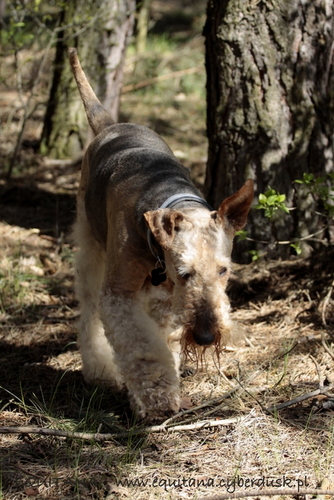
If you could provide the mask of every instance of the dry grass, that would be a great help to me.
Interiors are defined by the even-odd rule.
[[[32,497],[43,499],[195,499],[206,495],[247,490],[245,479],[253,480],[253,489],[261,489],[265,486],[303,486],[315,487],[323,484],[334,490],[333,393],[317,396],[277,412],[268,413],[267,408],[334,383],[333,358],[322,348],[321,335],[333,350],[334,301],[330,299],[325,309],[327,328],[321,323],[324,301],[333,279],[334,253],[331,248],[311,259],[286,262],[259,262],[246,266],[236,266],[236,273],[231,282],[230,293],[235,318],[245,333],[246,341],[236,348],[223,354],[219,368],[209,358],[205,368],[182,380],[182,394],[191,398],[193,409],[174,420],[175,424],[239,417],[239,423],[207,429],[134,435],[138,426],[128,407],[125,394],[115,394],[107,389],[85,386],[80,371],[81,362],[76,348],[76,322],[79,313],[73,292],[73,250],[67,236],[74,216],[74,196],[78,181],[78,168],[71,165],[50,165],[28,148],[21,153],[21,171],[10,184],[1,183],[0,264],[0,426],[30,425],[76,431],[115,433],[126,431],[128,436],[101,443],[34,435],[0,435],[0,481],[3,499],[10,500]],[[123,118],[149,125],[162,134],[183,162],[192,169],[193,177],[199,186],[203,182],[206,156],[204,101],[198,86],[205,86],[204,68],[196,80],[167,82],[151,91],[123,95],[122,110]],[[7,127],[0,146],[2,155],[11,155],[18,123],[13,120]],[[203,63],[202,41],[198,37],[183,47],[186,57],[195,49],[197,65]],[[165,52],[160,64],[171,72],[179,69],[173,55]],[[133,83],[133,60],[129,59],[127,83]],[[39,132],[30,123],[27,129],[30,140]],[[155,68],[156,46],[150,48]]]
[[[333,361],[321,346],[322,323],[319,307],[329,285],[333,266],[333,252],[319,260],[272,263],[258,263],[238,268],[230,289],[235,319],[239,321],[248,341],[223,355],[219,369],[209,360],[205,369],[183,379],[182,394],[191,397],[194,406],[209,402],[207,406],[180,416],[174,423],[191,423],[201,420],[240,417],[240,422],[226,427],[134,436],[130,429],[137,428],[123,396],[85,386],[80,375],[80,362],[75,343],[75,325],[78,312],[73,295],[73,276],[70,246],[37,231],[1,223],[1,363],[2,406],[1,425],[33,425],[79,431],[117,432],[128,429],[129,436],[102,444],[50,437],[1,435],[1,474],[4,499],[24,498],[28,495],[44,498],[108,498],[164,499],[193,498],[211,494],[245,490],[244,482],[248,477],[260,490],[264,478],[269,485],[278,486],[284,480],[294,486],[296,480],[310,487],[319,486],[325,478],[333,487],[334,473],[333,426],[333,398],[319,396],[273,415],[266,412],[266,408],[317,389],[320,384],[333,383]],[[332,341],[328,335],[333,325],[333,300],[327,308],[327,322],[331,327],[325,332],[329,345]],[[214,401],[233,389],[237,390],[220,402]]]

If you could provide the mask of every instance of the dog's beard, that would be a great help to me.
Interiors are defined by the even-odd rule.
[[[225,345],[223,341],[224,336],[216,322],[212,322],[212,324],[208,325],[211,334],[213,334],[214,338],[213,342],[207,345],[200,345],[194,341],[194,326],[193,322],[187,322],[184,326],[180,341],[181,345],[182,355],[185,362],[195,362],[197,366],[200,365],[204,365],[207,351],[213,351],[213,355],[219,366],[220,357],[225,348]]]
[[[178,305],[174,309],[175,330],[180,343],[182,360],[184,363],[191,362],[195,362],[197,366],[203,365],[208,358],[208,355],[213,356],[214,361],[220,366],[220,362],[221,354],[230,343],[234,344],[237,339],[234,322],[230,319],[229,308],[229,302],[225,294],[218,303],[211,304],[211,301],[200,295],[196,301],[193,293],[185,294],[188,290],[183,290],[183,295],[174,296],[173,305]]]

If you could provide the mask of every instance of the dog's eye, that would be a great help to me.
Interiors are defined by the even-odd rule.
[[[190,279],[191,278],[191,274],[190,273],[186,273],[182,275],[182,279],[184,279],[186,281]]]
[[[190,273],[180,273],[179,275],[179,279],[184,282],[184,281],[188,281],[191,278],[192,274]]]
[[[227,271],[227,268],[223,266],[223,268],[222,266],[219,270],[219,276],[221,276],[221,277],[225,275]]]

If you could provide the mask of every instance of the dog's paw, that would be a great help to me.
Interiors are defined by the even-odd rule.
[[[130,402],[132,408],[137,414],[139,418],[147,423],[156,423],[161,422],[172,416],[174,414],[178,412],[180,408],[180,399],[178,391],[159,390],[155,389],[146,389],[140,396],[138,395],[129,394]]]
[[[182,397],[180,401],[180,410],[190,410],[193,406],[193,404],[191,398],[187,396],[183,397]]]

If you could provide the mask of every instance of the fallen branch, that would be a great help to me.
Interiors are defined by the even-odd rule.
[[[144,80],[135,84],[131,84],[123,86],[121,92],[122,94],[143,88],[149,86],[153,85],[160,82],[174,78],[196,73],[202,71],[203,67],[194,67],[186,69],[177,71]]]
[[[178,432],[192,430],[198,430],[231,425],[241,423],[244,417],[235,417],[226,419],[201,421],[188,424],[175,425],[169,420],[159,425],[144,427],[116,433],[93,433],[66,431],[57,429],[43,428],[31,426],[14,426],[16,427],[4,426],[0,427],[0,434],[29,434],[46,435],[65,438],[93,441],[99,441],[103,442],[125,437],[144,434],[167,432]],[[286,402],[263,409],[271,413],[288,407],[321,394],[326,394],[334,386],[330,386],[298,397]]]
[[[110,434],[75,432],[59,430],[60,429],[43,428],[31,426],[20,426],[10,427],[4,426],[0,428],[0,434],[33,434],[53,436],[57,437],[70,438],[75,438],[85,440],[94,440],[103,441],[111,439],[114,437],[114,434]]]
[[[286,402],[266,408],[266,411],[272,413],[276,411],[281,410],[299,403],[305,400],[310,399],[317,396],[321,394],[325,394],[326,395],[329,391],[333,389],[333,385],[330,385],[325,388],[319,389],[316,390],[306,394],[304,394]]]
[[[226,426],[240,422],[242,418],[230,418],[231,419],[201,421],[191,424],[178,425],[169,427],[164,424],[160,425],[145,427],[117,433],[109,433],[105,434],[97,432],[98,433],[92,433],[65,431],[57,429],[43,428],[31,426],[0,427],[0,434],[31,434],[46,435],[58,437],[95,441],[109,441],[119,438],[143,434],[165,432],[175,432],[182,431],[203,429],[222,426]]]
[[[214,496],[201,497],[197,500],[224,500],[241,498],[266,496],[289,496],[300,497],[306,495],[319,495],[334,496],[334,490],[310,489],[278,489],[276,490],[252,490],[244,492],[237,492],[224,494],[212,495]]]

